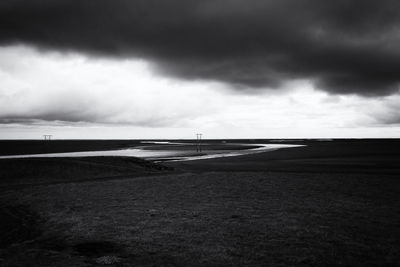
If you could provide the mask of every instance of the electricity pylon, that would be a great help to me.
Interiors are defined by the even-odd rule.
[[[196,135],[197,143],[197,152],[201,152],[202,150],[201,143],[202,135],[201,133],[197,133]]]

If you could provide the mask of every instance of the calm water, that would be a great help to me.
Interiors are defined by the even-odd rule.
[[[33,158],[56,157],[83,157],[106,156],[113,156],[136,157],[154,160],[162,160],[181,161],[205,159],[236,156],[258,153],[275,150],[283,148],[289,148],[302,146],[304,145],[280,144],[235,144],[238,145],[254,145],[255,148],[231,151],[229,150],[212,150],[206,151],[200,154],[194,153],[193,151],[177,150],[177,146],[174,147],[175,150],[150,150],[148,145],[146,150],[138,148],[124,149],[117,150],[97,151],[73,152],[38,154],[21,155],[5,156],[0,156],[0,159],[23,158]],[[175,145],[191,145],[187,143],[182,143],[162,142],[162,144]],[[161,142],[152,142],[160,146]]]

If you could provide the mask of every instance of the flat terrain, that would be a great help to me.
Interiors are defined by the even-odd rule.
[[[302,147],[288,148],[270,152],[235,157],[219,158],[207,160],[170,163],[171,166],[192,170],[203,171],[258,171],[299,172],[350,173],[363,173],[391,174],[396,175],[400,174],[400,139],[386,140],[373,139],[369,140],[345,140],[323,141],[306,140],[281,142],[279,143],[297,144],[306,145]],[[266,139],[264,143],[274,143]],[[262,142],[252,141],[249,143],[260,143]]]
[[[110,150],[134,147],[140,145],[140,141],[134,140],[54,140],[50,141],[36,140],[0,140],[0,155],[12,155],[29,154],[52,153],[70,152],[85,151],[93,151]]]
[[[294,142],[307,144],[307,147],[285,149],[246,156],[187,162],[166,162],[160,165],[132,158],[22,159],[0,160],[1,219],[0,266],[267,266],[398,266],[400,262],[400,169],[400,142],[396,140],[341,140],[325,142],[307,140]],[[247,142],[263,143],[256,140]]]

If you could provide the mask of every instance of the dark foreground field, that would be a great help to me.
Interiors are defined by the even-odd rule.
[[[155,164],[132,158],[28,159],[0,160],[0,219],[0,266],[246,266],[398,266],[400,262],[400,142],[396,140],[340,140],[331,142],[302,141],[307,147],[295,148],[239,157],[208,160]]]

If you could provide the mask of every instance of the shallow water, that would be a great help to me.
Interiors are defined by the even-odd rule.
[[[176,157],[168,161],[187,161],[191,160],[210,159],[224,157],[240,156],[245,155],[254,154],[263,152],[272,151],[283,148],[288,148],[305,146],[303,145],[281,144],[237,144],[240,145],[254,145],[255,147],[256,148],[239,150],[229,151],[216,151],[203,155],[195,155]],[[164,159],[168,160],[168,158]]]
[[[176,150],[150,150],[151,146],[146,146],[146,149],[137,148],[121,149],[117,150],[97,151],[71,152],[38,154],[4,156],[0,156],[0,159],[25,158],[39,158],[72,157],[84,157],[107,156],[137,157],[147,159],[158,161],[166,160],[173,161],[181,161],[205,159],[209,159],[223,157],[227,157],[244,155],[276,150],[276,149],[285,148],[298,147],[303,145],[281,144],[234,144],[239,145],[253,146],[255,148],[239,150],[212,150],[204,151],[201,153],[195,153],[194,151]],[[192,144],[186,143],[158,142],[152,142],[146,141],[147,144],[151,143],[159,145],[162,144],[172,145],[171,144],[186,146]],[[173,149],[177,149],[176,145]]]
[[[39,158],[48,157],[83,157],[106,156],[114,156],[137,157],[145,158],[160,157],[164,157],[177,156],[181,151],[160,151],[154,150],[132,149],[121,149],[119,150],[95,151],[73,152],[56,153],[36,154],[21,155],[5,156],[0,156],[0,160],[2,158],[36,158],[41,157]]]

